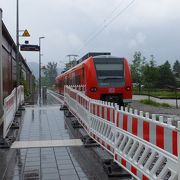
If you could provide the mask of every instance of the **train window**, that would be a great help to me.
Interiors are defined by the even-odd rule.
[[[75,79],[74,75],[71,79],[71,84],[74,85],[75,85]]]
[[[76,85],[80,85],[80,76],[78,75],[79,76],[75,76],[75,83]]]
[[[57,86],[59,87],[62,87],[62,82],[61,80],[58,84],[57,82]]]
[[[73,85],[73,82],[71,78],[70,77],[68,84],[69,85]]]
[[[104,87],[119,87],[124,86],[125,82],[124,81],[124,61],[117,58],[111,59],[113,58],[108,59],[110,58],[103,59],[98,58],[96,59],[95,57],[94,63],[95,61],[95,65],[99,86]]]
[[[105,70],[110,71],[114,70],[112,71],[116,70],[121,71],[123,70],[123,64],[96,64],[96,68],[97,70],[101,70],[105,71]]]
[[[64,82],[64,83],[66,86],[68,82],[67,77]]]
[[[82,75],[84,81],[84,66],[82,69]]]

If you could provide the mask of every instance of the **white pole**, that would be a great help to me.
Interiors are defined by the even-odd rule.
[[[1,107],[0,112],[1,110],[0,115],[0,126],[2,122],[1,117],[3,113],[3,74],[2,70],[3,72],[2,67],[2,10],[0,7],[0,109]]]
[[[41,50],[41,39],[46,38],[44,37],[39,37],[39,49],[40,47],[39,56],[39,104],[41,107],[41,55],[42,57]]]
[[[18,95],[17,91],[18,87],[20,84],[21,68],[20,69],[21,64],[20,63],[19,48],[19,0],[17,0],[16,3],[16,9],[17,7],[16,11],[17,15],[16,13],[16,112],[18,109]]]
[[[16,71],[17,75],[16,73],[17,79],[16,77],[17,81],[17,88],[20,84],[20,71],[19,71],[20,69],[19,65],[20,67],[19,49],[19,0],[17,0],[17,10],[16,14],[17,12],[16,19],[16,47],[17,45],[16,54],[16,64],[17,68],[16,66],[17,73]]]
[[[39,37],[39,49],[40,47],[39,54],[39,104],[41,107],[41,37]]]

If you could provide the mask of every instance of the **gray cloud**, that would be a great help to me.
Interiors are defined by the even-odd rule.
[[[22,29],[27,28],[32,36],[29,39],[31,44],[37,44],[39,36],[46,36],[46,38],[42,40],[42,50],[44,55],[42,58],[44,65],[49,61],[68,61],[65,57],[68,54],[77,53],[81,56],[90,51],[111,51],[114,55],[127,57],[131,60],[135,51],[140,51],[147,57],[154,54],[159,64],[168,59],[173,62],[180,57],[179,45],[180,37],[178,30],[180,27],[180,13],[179,9],[180,5],[180,0],[136,0],[134,4],[121,15],[106,28],[95,38],[78,52],[91,33],[96,31],[114,17],[127,5],[130,0],[99,0],[97,1],[87,0],[33,0],[29,1],[19,0],[20,4],[20,26]],[[15,40],[16,14],[16,5],[15,1],[9,0],[0,0],[0,5],[3,10],[3,19],[13,37]],[[27,61],[38,61],[38,53],[22,53],[26,57]],[[21,39],[22,44],[25,39]]]

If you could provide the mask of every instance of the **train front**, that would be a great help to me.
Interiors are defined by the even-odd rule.
[[[117,103],[120,105],[131,102],[132,98],[132,84],[131,75],[129,67],[128,62],[125,58],[121,58],[109,56],[95,56],[97,57],[93,57],[91,62],[94,67],[93,69],[90,65],[88,66],[87,67],[87,95],[92,98],[95,99],[99,99],[103,101],[105,101]]]

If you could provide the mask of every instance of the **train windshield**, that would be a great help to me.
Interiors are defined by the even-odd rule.
[[[119,87],[124,86],[124,63],[123,59],[117,58],[103,58],[105,59],[99,58],[94,58],[95,66],[97,75],[98,83],[100,87]]]

